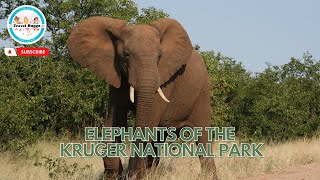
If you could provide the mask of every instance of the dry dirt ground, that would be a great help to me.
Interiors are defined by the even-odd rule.
[[[283,170],[279,171],[275,171],[271,173],[263,174],[256,176],[248,178],[244,178],[250,180],[320,180],[320,163],[310,163],[310,164],[293,167]]]

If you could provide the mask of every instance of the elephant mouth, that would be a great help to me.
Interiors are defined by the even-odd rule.
[[[161,97],[164,101],[169,103],[170,102],[165,96],[160,87],[157,89],[157,91]],[[130,86],[130,99],[133,104],[134,102],[134,91],[135,91],[133,86]]]

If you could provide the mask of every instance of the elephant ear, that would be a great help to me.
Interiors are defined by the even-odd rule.
[[[191,42],[187,33],[184,29],[180,23],[173,19],[167,18],[163,18],[151,23],[151,25],[157,28],[160,34],[162,53],[158,66],[159,70],[159,73],[161,77],[161,85],[167,81],[190,59],[193,49]]]
[[[119,88],[121,84],[119,68],[116,60],[114,42],[120,35],[121,28],[126,25],[126,21],[114,19],[106,17],[90,17],[90,18],[83,20],[76,25],[72,30],[69,36],[67,41],[67,45],[69,53],[74,60],[78,62],[81,66],[86,67],[99,76],[114,87]]]

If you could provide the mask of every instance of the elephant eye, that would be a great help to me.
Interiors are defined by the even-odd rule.
[[[124,53],[124,57],[127,59],[131,58],[130,57],[129,53],[125,51]]]

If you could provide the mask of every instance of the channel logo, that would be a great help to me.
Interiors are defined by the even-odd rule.
[[[46,19],[44,15],[41,10],[36,7],[28,5],[24,5],[16,8],[9,15],[7,23],[7,27],[9,34],[13,40],[21,44],[31,44],[35,43],[40,40],[43,36],[46,30]],[[23,48],[4,48],[4,52],[6,56],[48,56],[49,52],[48,48],[41,47],[37,48]]]
[[[8,18],[7,25],[8,31],[12,39],[21,44],[32,44],[40,40],[43,36],[46,30],[46,19],[43,13],[37,8],[33,6],[28,5],[24,5],[18,7],[12,11]]]

